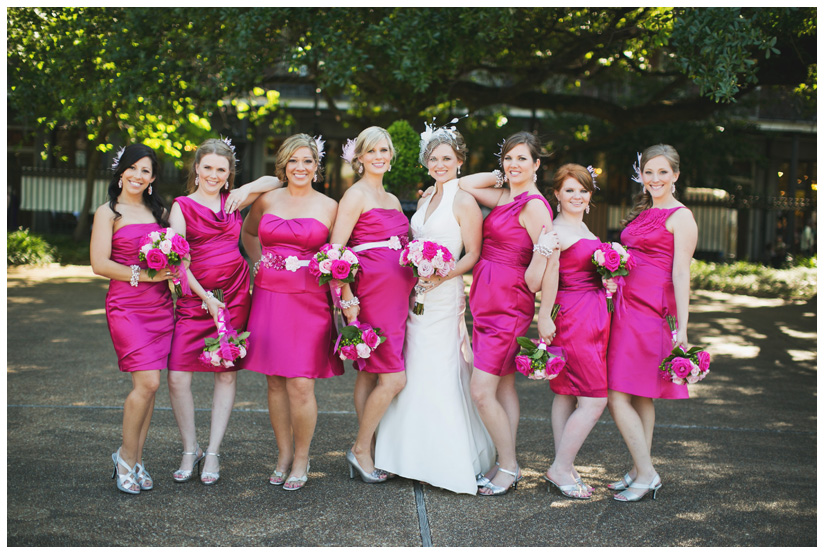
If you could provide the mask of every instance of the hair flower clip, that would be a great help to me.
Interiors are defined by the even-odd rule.
[[[597,185],[597,181],[596,179],[597,175],[592,165],[587,166],[588,173],[590,173],[594,189],[596,190],[600,190],[600,189]]]
[[[112,171],[117,171],[117,167],[119,166],[120,160],[125,150],[125,147],[121,147],[114,158],[113,157],[113,162],[111,167]]]
[[[314,139],[318,153],[318,160],[320,161],[324,156],[324,148],[325,142],[320,135],[318,137],[314,137]]]
[[[454,124],[465,117],[469,117],[469,113],[464,116],[453,118],[447,125],[440,127],[436,127],[435,119],[434,117],[431,124],[425,122],[425,129],[420,135],[420,139],[419,160],[421,164],[426,166],[426,160],[423,160],[428,144],[436,137],[441,134],[446,135],[452,141],[456,141],[456,128]]]
[[[641,172],[641,160],[642,154],[637,152],[637,162],[633,164],[634,175],[630,178],[636,182],[643,185],[642,177]]]
[[[342,158],[349,163],[351,163],[354,157],[355,151],[355,147],[356,139],[348,139],[344,145],[342,150],[343,150]]]

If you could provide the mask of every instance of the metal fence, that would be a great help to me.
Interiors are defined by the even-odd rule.
[[[86,183],[86,170],[62,169],[52,169],[44,170],[28,167],[22,168],[20,210],[36,212],[70,213],[76,215],[81,211],[85,197]],[[92,212],[107,199],[107,189],[111,176],[110,172],[101,171],[96,174],[91,208]]]

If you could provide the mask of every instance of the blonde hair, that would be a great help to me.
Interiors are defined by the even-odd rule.
[[[214,154],[225,157],[229,163],[229,174],[228,181],[230,190],[234,187],[234,181],[236,173],[236,159],[233,149],[223,141],[218,139],[208,139],[198,147],[195,153],[195,157],[190,169],[186,187],[186,191],[191,194],[196,191],[198,187],[195,183],[197,175],[197,168],[203,157],[209,154]]]
[[[642,154],[639,164],[639,180],[648,161],[659,156],[663,156],[667,161],[674,173],[678,173],[680,165],[680,157],[675,148],[670,145],[662,144],[658,144],[647,148]],[[643,211],[652,207],[652,198],[645,188],[642,184],[642,191],[633,197],[634,204],[627,216],[621,222],[622,229],[630,223]],[[676,192],[672,194],[676,199]]]
[[[275,175],[284,185],[287,181],[285,169],[287,164],[294,153],[299,149],[305,147],[311,151],[313,159],[316,165],[316,176],[323,176],[323,168],[321,164],[316,140],[312,137],[304,133],[300,133],[289,137],[283,143],[276,153],[275,166]]]
[[[362,175],[363,169],[363,164],[357,159],[362,155],[372,149],[382,140],[386,140],[388,144],[392,157],[391,162],[395,160],[396,155],[390,134],[384,129],[376,126],[372,126],[362,131],[356,139],[351,165],[353,169],[357,174]]]

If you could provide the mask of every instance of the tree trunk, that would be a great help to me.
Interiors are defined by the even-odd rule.
[[[87,161],[86,182],[85,192],[83,204],[81,208],[76,227],[73,233],[73,240],[76,242],[82,242],[88,239],[89,223],[89,215],[94,194],[95,178],[100,166],[101,152],[97,147],[107,141],[108,135],[116,126],[111,123],[105,123],[101,128],[96,138],[90,146],[91,151]]]

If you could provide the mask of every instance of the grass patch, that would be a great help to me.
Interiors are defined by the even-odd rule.
[[[741,261],[725,264],[693,260],[691,266],[691,288],[696,289],[719,291],[728,293],[749,295],[761,297],[777,297],[785,299],[809,299],[815,295],[817,278],[816,257],[806,260],[806,264],[786,269],[776,269],[758,264]]]

